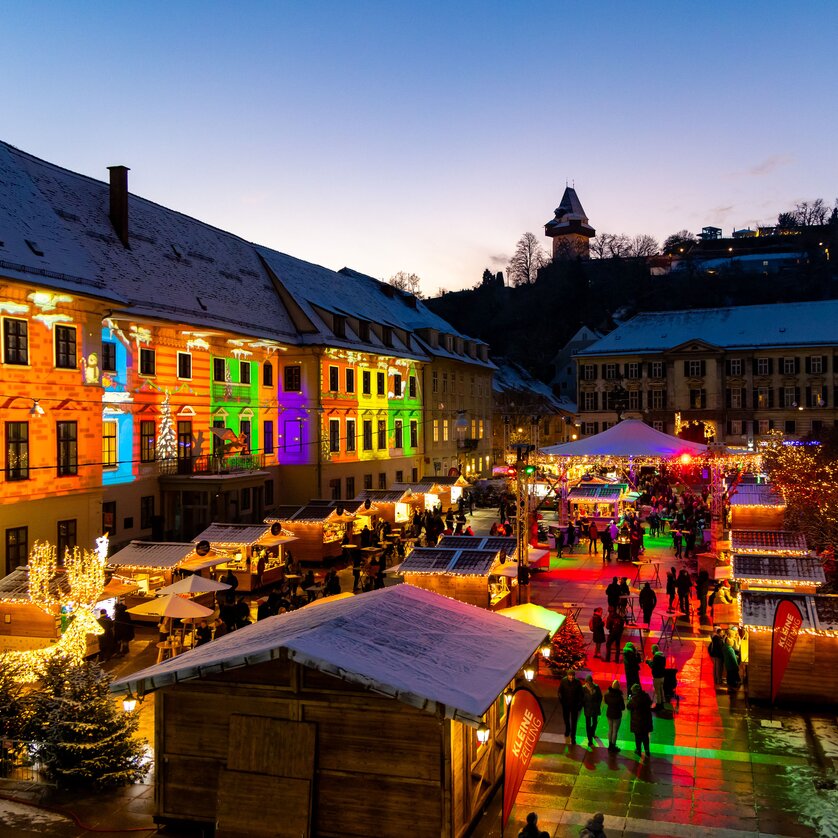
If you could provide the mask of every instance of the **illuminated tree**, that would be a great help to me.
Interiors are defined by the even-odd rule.
[[[169,395],[168,390],[161,406],[161,418],[157,441],[157,460],[171,460],[177,458],[177,441],[176,434],[172,418]]]
[[[585,648],[585,640],[575,620],[568,616],[560,629],[553,637],[551,643],[551,652],[550,657],[546,659],[549,666],[555,674],[563,676],[568,668],[577,669],[584,665],[587,659]]]

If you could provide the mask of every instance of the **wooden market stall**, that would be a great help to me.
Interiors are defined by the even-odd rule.
[[[743,483],[737,485],[730,497],[730,528],[738,530],[761,530],[766,531],[783,530],[786,506],[784,499],[774,491],[770,484],[762,483]]]
[[[505,558],[515,559],[517,543],[515,537],[497,536],[473,536],[451,535],[442,537],[436,546],[440,548],[466,549],[500,551]]]
[[[741,622],[747,632],[748,658],[748,699],[770,700],[770,687],[772,629],[776,607],[781,598],[791,598],[801,611],[803,622],[778,694],[778,703],[793,702],[796,707],[802,704],[834,706],[838,690],[838,595],[812,595],[746,591],[741,594]]]
[[[398,585],[269,618],[113,683],[113,692],[142,696],[155,690],[155,819],[161,823],[191,822],[214,827],[216,838],[288,838],[410,835],[414,838],[460,838],[468,833],[501,782],[507,713],[503,694],[546,637],[544,630],[407,585]],[[479,725],[487,726],[488,741],[482,745],[475,734]]]
[[[598,530],[602,530],[613,521],[618,521],[628,502],[628,485],[624,483],[595,483],[583,482],[571,488],[568,493],[568,501],[574,518],[581,517],[596,523]]]
[[[175,581],[174,572],[189,558],[195,557],[195,545],[190,543],[172,542],[152,542],[132,541],[122,549],[108,557],[108,567],[114,579],[134,586],[135,590],[132,594],[125,597],[125,602],[128,607],[134,607],[155,598],[157,590],[170,584]]]
[[[441,506],[444,515],[449,508],[455,509],[465,487],[470,484],[461,476],[438,476],[423,476],[418,482],[410,483],[394,483],[392,489],[397,490],[409,490],[411,494],[410,501],[412,507],[422,512]]]
[[[192,540],[197,553],[202,542],[208,543],[212,554],[222,561],[214,563],[219,576],[230,570],[238,581],[237,593],[252,591],[276,583],[282,579],[286,562],[285,550],[287,545],[298,540],[296,536],[286,531],[277,523],[257,525],[241,524],[214,523]],[[183,569],[191,568],[188,562]]]
[[[356,496],[355,501],[364,504],[369,500],[371,508],[375,508],[377,516],[380,520],[387,521],[395,529],[403,532],[411,523],[413,508],[411,504],[411,493],[410,489],[374,490],[370,489],[362,492]]]
[[[803,534],[798,532],[776,530],[741,530],[733,529],[730,535],[730,550],[733,555],[749,553],[765,555],[808,555],[809,551]]]
[[[821,560],[813,556],[762,555],[753,553],[733,554],[731,578],[744,590],[765,590],[777,592],[802,593],[814,593],[817,587],[826,583],[826,576]]]
[[[513,594],[517,584],[516,562],[505,562],[505,555],[501,549],[468,549],[436,547],[414,548],[398,569],[405,583],[489,610],[494,610],[518,604]]]

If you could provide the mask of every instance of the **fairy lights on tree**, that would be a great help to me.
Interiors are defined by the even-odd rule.
[[[177,439],[173,422],[172,417],[169,392],[167,390],[161,406],[161,418],[157,441],[157,448],[156,452],[158,460],[171,460],[177,458]]]

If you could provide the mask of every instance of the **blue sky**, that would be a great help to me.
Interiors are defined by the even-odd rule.
[[[0,4],[3,20],[2,127],[0,138],[35,155],[104,180],[108,164],[128,165],[131,191],[256,241],[333,268],[349,265],[385,279],[400,270],[418,273],[428,294],[474,285],[485,267],[502,269],[523,231],[541,234],[568,181],[574,184],[594,227],[612,233],[665,235],[710,224],[729,230],[768,221],[800,200],[838,197],[835,33],[838,29],[838,3],[647,3],[375,2],[36,2]]]

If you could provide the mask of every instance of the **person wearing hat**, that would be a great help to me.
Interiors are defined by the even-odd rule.
[[[627,705],[630,713],[630,730],[634,734],[636,746],[635,752],[639,757],[644,749],[646,756],[650,756],[650,734],[653,729],[652,700],[646,692],[642,690],[639,683],[635,683],[631,688],[631,695]]]
[[[579,838],[607,838],[604,829],[604,815],[601,813],[596,813],[590,818],[582,829],[579,834]]]
[[[518,834],[518,838],[549,838],[549,833],[539,829],[537,824],[538,818],[537,813],[531,812],[527,815],[526,824]]]

